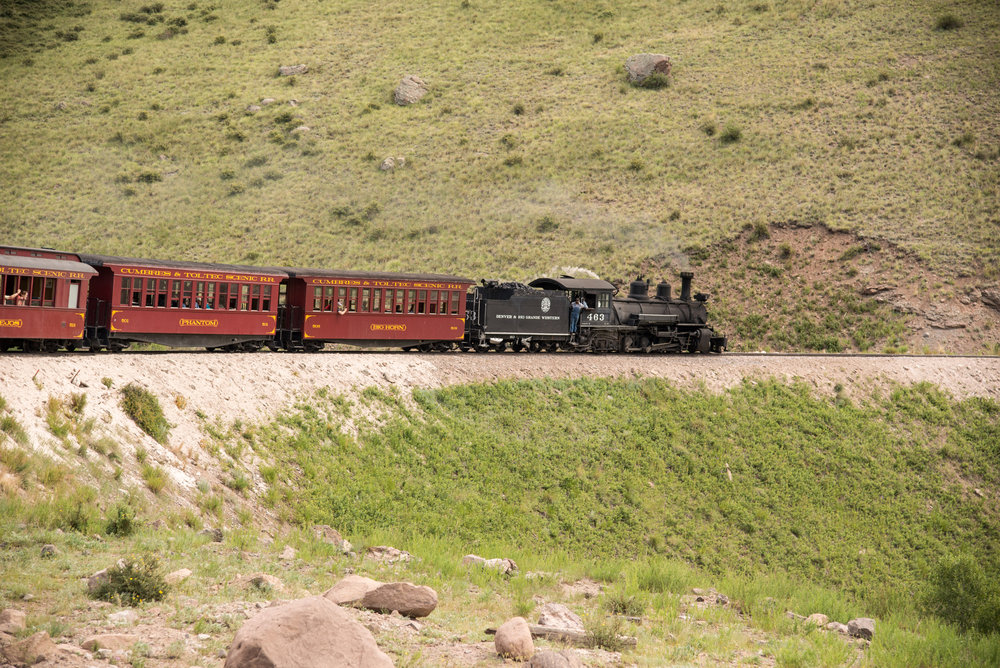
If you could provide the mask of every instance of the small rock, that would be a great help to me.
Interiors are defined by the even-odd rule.
[[[305,125],[301,125],[291,130],[292,134],[302,134],[307,133],[311,131],[310,127]]]
[[[119,625],[130,625],[135,624],[138,620],[138,613],[133,610],[124,610],[108,615],[108,619],[109,623]]]
[[[718,594],[716,599],[716,603],[723,606],[728,605],[729,599],[726,595],[722,594]]]
[[[201,641],[206,641],[211,639],[210,635],[206,633],[201,633],[203,634],[198,634],[197,638]]]
[[[291,99],[287,102],[290,106],[295,107],[299,106],[299,101],[295,99]]]
[[[279,66],[279,76],[290,76],[299,75],[307,73],[309,68],[306,64],[298,64],[300,65],[284,66]]]
[[[974,494],[979,497],[982,498],[985,496],[981,489],[977,488],[974,488],[973,491]]]
[[[634,84],[640,84],[653,74],[657,73],[669,76],[672,68],[671,60],[666,55],[645,53],[632,55],[625,61],[625,68],[630,82]]]
[[[872,641],[875,629],[875,621],[869,618],[856,618],[848,622],[848,634],[853,637],[857,637]]]
[[[223,531],[219,528],[206,528],[200,531],[196,534],[200,536],[205,536],[209,538],[213,542],[223,542]]]
[[[556,651],[547,650],[534,654],[528,663],[528,668],[581,668],[583,665],[576,653],[570,650]]]
[[[26,613],[22,611],[10,608],[0,611],[0,634],[5,633],[11,635],[15,635],[26,628]]]
[[[835,621],[826,624],[825,628],[830,631],[837,632],[842,634],[847,635],[849,630],[847,625]]]
[[[156,519],[150,524],[150,528],[158,531],[166,529],[167,525],[165,521],[161,519]],[[161,160],[166,160],[167,156],[162,154],[160,157]]]
[[[24,601],[30,601],[34,599],[35,598],[33,594],[29,593],[25,593],[22,597],[23,602]]]
[[[57,555],[58,552],[55,546],[51,544],[47,544],[42,546],[41,551],[41,558],[51,558]]]
[[[824,614],[820,613],[814,613],[810,615],[805,619],[805,623],[813,624],[817,626],[825,627],[829,621],[828,617]]]
[[[423,628],[421,624],[415,620],[410,620],[404,624],[404,628],[409,628],[416,632],[420,632]]]
[[[192,570],[185,568],[167,574],[164,578],[166,582],[171,585],[178,585],[192,575]]]
[[[216,654],[217,658],[224,659],[227,657],[227,653],[224,649],[219,649]]]
[[[692,588],[692,593],[698,596],[704,596],[706,593],[703,589],[699,588]]]
[[[255,113],[261,111],[262,107],[258,105],[249,105],[246,109],[247,112],[251,113]]]
[[[420,78],[414,75],[406,75],[400,82],[394,90],[394,100],[396,104],[404,106],[416,103],[427,93],[427,87],[425,82]]]
[[[538,609],[538,625],[563,629],[570,630],[582,633],[585,631],[583,620],[566,606],[558,603],[547,603]]]
[[[390,546],[374,546],[368,548],[366,552],[367,557],[379,562],[386,563],[408,562],[412,560],[413,556],[409,553]]]
[[[534,653],[534,647],[529,624],[523,617],[513,617],[498,628],[494,639],[495,651],[502,657],[522,661],[530,659]]]
[[[343,538],[339,532],[327,525],[314,525],[313,530],[314,534],[319,540],[336,546],[345,554],[351,552],[352,546],[350,542]]]
[[[277,101],[273,98],[263,98],[261,102],[261,106],[267,106],[276,102]]]
[[[94,595],[103,584],[109,580],[108,569],[106,568],[98,571],[89,577],[87,581],[88,590],[89,594]]]
[[[379,167],[381,171],[390,171],[396,168],[396,163],[394,157],[386,157],[382,162]]]
[[[63,101],[60,101],[55,105],[56,109],[61,110],[65,110],[67,107],[67,103]]]
[[[297,554],[295,549],[291,546],[286,546],[279,557],[280,560],[286,561],[290,561],[295,559]]]
[[[276,577],[266,573],[257,573],[242,578],[242,581],[246,587],[264,591],[283,591],[283,583]]]

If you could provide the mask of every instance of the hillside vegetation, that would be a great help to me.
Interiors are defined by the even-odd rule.
[[[629,629],[641,642],[626,658],[646,665],[672,661],[706,665],[721,662],[790,666],[993,666],[1000,657],[997,622],[1000,605],[1000,510],[997,506],[1000,406],[987,399],[954,400],[929,383],[874,392],[865,398],[819,397],[800,385],[749,381],[722,394],[681,390],[661,380],[521,381],[414,391],[412,397],[370,387],[348,396],[322,391],[263,426],[205,424],[199,451],[221,467],[220,483],[198,479],[193,510],[171,500],[176,485],[143,447],[133,453],[144,473],[138,487],[123,486],[133,457],[116,445],[84,438],[94,426],[66,407],[58,436],[82,463],[74,469],[22,451],[17,418],[5,414],[0,459],[1,598],[15,606],[26,592],[35,596],[28,628],[76,639],[100,624],[106,612],[82,604],[78,579],[126,554],[156,555],[167,570],[189,567],[195,575],[155,607],[144,602],[141,622],[171,628],[149,635],[160,666],[191,660],[207,666],[240,625],[245,601],[321,593],[347,568],[381,577],[388,571],[368,559],[343,555],[314,538],[308,528],[317,523],[335,525],[359,547],[390,543],[421,558],[391,572],[435,587],[443,596],[426,632],[407,641],[381,634],[378,641],[404,665],[448,663],[430,653],[436,645],[479,642],[484,628],[512,614],[528,615],[538,602],[567,596],[560,584],[585,576],[604,584],[604,595],[584,603],[592,633],[600,633],[608,613],[642,616],[649,622]],[[861,648],[787,617],[786,610],[843,620],[865,615],[878,620],[874,642]],[[513,557],[524,571],[543,571],[535,577],[502,578],[468,571],[458,562],[468,552]],[[247,568],[261,568],[284,581],[284,591],[246,590],[241,579]],[[699,608],[688,594],[692,587],[716,587],[733,601],[730,607]],[[198,648],[172,642],[178,631],[210,634]],[[224,546],[213,544],[197,530],[227,524]],[[45,542],[57,545],[57,558],[38,560],[36,552]],[[259,518],[273,513],[281,522],[262,533]],[[294,561],[276,558],[286,544],[299,550]]]
[[[888,240],[940,267],[949,262],[986,275],[1000,262],[998,169],[1000,98],[999,11],[995,2],[775,0],[666,2],[438,0],[428,2],[264,0],[8,1],[0,9],[0,222],[6,242],[121,254],[217,261],[443,271],[510,277],[581,265],[613,278],[625,277],[645,262],[683,262],[685,249],[730,237],[746,225],[785,223],[826,226]],[[626,57],[639,52],[666,53],[675,61],[671,85],[653,90],[629,86],[621,69]],[[406,73],[423,77],[431,92],[415,106],[393,104],[392,89]],[[405,156],[406,166],[382,173],[378,165],[385,156]],[[279,65],[308,64],[303,76],[278,77]]]

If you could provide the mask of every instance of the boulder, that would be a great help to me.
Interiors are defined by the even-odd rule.
[[[366,552],[367,557],[379,562],[386,563],[409,562],[413,558],[411,554],[390,546],[374,546],[368,548]]]
[[[351,605],[362,600],[366,594],[380,587],[383,583],[367,577],[352,574],[347,576],[325,592],[323,596],[337,605]]]
[[[307,73],[309,69],[306,64],[298,64],[300,65],[282,66],[279,67],[279,76],[290,76],[299,75]]]
[[[543,626],[569,630],[581,633],[585,633],[584,624],[581,618],[566,606],[558,603],[547,603],[539,609],[538,625]]]
[[[280,560],[285,561],[291,561],[295,559],[297,553],[295,549],[291,546],[286,546],[279,557]]]
[[[570,650],[557,651],[543,651],[533,655],[527,665],[530,668],[582,668],[582,664],[576,653]]]
[[[875,628],[874,620],[867,618],[857,618],[849,621],[847,626],[849,636],[861,638],[870,641],[873,639]]]
[[[420,78],[414,75],[406,75],[400,82],[394,90],[394,100],[396,104],[403,106],[416,103],[427,93],[427,87],[425,82]]]
[[[824,614],[820,613],[814,613],[810,615],[805,619],[805,623],[811,624],[822,627],[825,627],[829,621],[828,617]]]
[[[526,620],[522,617],[514,617],[506,622],[497,629],[494,640],[496,652],[502,657],[521,661],[525,661],[531,658],[534,652],[534,647],[530,627]]]
[[[192,570],[184,568],[172,572],[166,575],[164,578],[167,584],[174,585],[180,584],[182,582],[192,575]]]
[[[8,608],[0,611],[0,634],[5,633],[11,635],[15,635],[26,628],[26,613],[12,608]]]
[[[666,55],[658,54],[643,53],[633,55],[628,58],[625,63],[625,68],[630,82],[634,84],[641,84],[650,76],[655,73],[659,73],[664,75],[669,76],[672,68],[671,60]]]
[[[0,648],[0,659],[4,660],[2,665],[25,666],[31,666],[44,660],[54,660],[59,651],[47,632],[41,631],[21,641]]]
[[[335,604],[321,596],[313,596],[264,610],[246,622],[236,634],[225,661],[224,668],[387,668],[393,665],[389,657],[378,648],[371,633]]]
[[[426,586],[419,586],[405,582],[397,582],[382,585],[366,593],[359,604],[361,607],[378,612],[387,613],[398,611],[401,615],[415,618],[428,616],[436,608],[438,601],[437,593],[431,588]]]
[[[87,581],[88,592],[91,596],[95,595],[99,588],[111,578],[108,573],[109,569],[105,568],[98,571],[90,576]]]
[[[131,649],[140,640],[140,636],[129,634],[100,634],[87,637],[81,644],[81,647],[92,652],[98,649],[104,649],[114,651],[123,651]]]

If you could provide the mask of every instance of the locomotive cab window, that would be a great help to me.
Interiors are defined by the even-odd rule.
[[[596,308],[601,309],[605,309],[610,308],[611,301],[611,297],[610,293],[603,292],[605,293],[597,293]]]

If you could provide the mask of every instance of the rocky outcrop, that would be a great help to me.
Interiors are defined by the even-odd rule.
[[[1000,287],[981,288],[981,299],[984,305],[997,311],[1000,311]]]
[[[497,629],[494,640],[496,652],[502,657],[523,661],[530,659],[534,653],[534,648],[530,626],[523,617],[514,617],[506,622]]]
[[[298,64],[300,65],[282,66],[279,67],[279,76],[290,76],[299,75],[307,73],[310,70],[306,64]]]
[[[343,538],[339,532],[328,525],[314,525],[313,532],[317,539],[328,544],[334,545],[344,553],[348,553],[352,550],[352,546],[350,542]]]
[[[436,608],[438,601],[437,593],[431,588],[426,586],[420,586],[405,582],[395,582],[381,585],[365,594],[358,605],[364,608],[378,612],[387,613],[397,611],[403,616],[416,618],[428,616]]]
[[[0,611],[0,634],[4,634],[15,635],[26,628],[26,613],[22,611],[10,608]]]
[[[86,638],[81,645],[85,650],[94,651],[98,649],[105,649],[115,651],[123,651],[132,648],[140,639],[138,636],[130,634],[98,634]]]
[[[658,54],[643,53],[630,56],[625,63],[625,68],[629,81],[634,84],[640,85],[654,73],[658,73],[669,77],[672,67],[672,62],[666,55]]]
[[[23,640],[6,646],[0,649],[0,658],[5,664],[19,667],[24,666],[32,666],[43,661],[54,660],[60,651],[52,640],[47,632],[41,631]]]
[[[394,90],[394,102],[399,105],[403,106],[416,103],[427,93],[427,85],[421,78],[414,75],[406,75],[400,82]]]
[[[374,546],[368,548],[366,552],[366,557],[373,560],[383,563],[388,563],[409,562],[414,558],[410,553],[403,551],[391,546]]]
[[[264,610],[246,622],[236,634],[225,662],[225,668],[386,668],[394,665],[389,657],[378,648],[372,635],[365,627],[351,619],[346,612],[324,597],[314,596]]]

